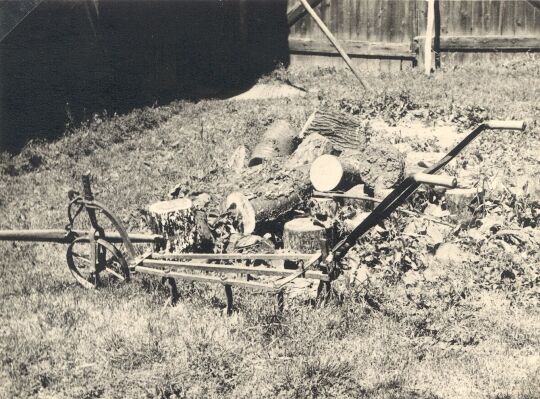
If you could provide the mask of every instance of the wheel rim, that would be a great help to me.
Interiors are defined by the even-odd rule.
[[[129,268],[127,263],[121,252],[112,244],[102,239],[98,239],[92,244],[89,238],[85,237],[81,237],[74,240],[69,246],[66,254],[68,266],[77,283],[85,288],[92,289],[101,286],[108,286],[124,282],[129,280]],[[91,257],[93,250],[103,259],[104,263],[98,270],[95,270]]]

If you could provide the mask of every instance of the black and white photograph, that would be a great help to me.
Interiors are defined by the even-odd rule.
[[[540,0],[0,0],[0,398],[73,399],[341,398],[376,399],[540,399]]]

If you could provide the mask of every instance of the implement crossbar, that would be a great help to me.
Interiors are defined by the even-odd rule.
[[[304,261],[310,260],[313,256],[313,254],[296,253],[283,253],[261,254],[238,253],[216,254],[192,253],[168,254],[160,254],[156,253],[151,256],[154,259],[181,260],[186,259],[197,259],[220,260],[306,260]]]
[[[281,291],[272,285],[239,280],[231,279],[226,279],[214,276],[200,275],[163,270],[141,266],[136,266],[135,269],[136,272],[169,278],[177,278],[183,280],[195,281],[211,283],[217,283],[228,286],[235,286],[266,291],[270,291],[276,293]]]
[[[270,268],[257,266],[252,267],[235,265],[224,265],[201,263],[155,260],[147,259],[142,262],[142,267],[154,267],[174,268],[225,273],[242,273],[254,275],[280,276],[285,277],[297,274],[298,270],[291,270]],[[325,281],[331,281],[328,275],[319,271],[306,271],[303,277],[310,279]]]

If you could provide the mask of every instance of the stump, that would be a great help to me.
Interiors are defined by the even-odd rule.
[[[334,242],[332,229],[326,228],[313,222],[312,218],[297,218],[285,223],[283,233],[283,241],[284,249],[302,253],[314,253],[318,251],[322,252],[324,258],[328,253],[329,249]],[[285,266],[287,269],[297,265],[293,262],[286,261]]]
[[[296,137],[296,133],[286,121],[278,120],[272,123],[265,132],[261,140],[254,149],[251,157],[248,166],[254,166],[262,163],[262,161],[268,159],[280,156],[286,156],[291,154],[294,149],[294,140]]]
[[[158,202],[150,205],[148,209],[153,231],[164,236],[166,244],[164,249],[169,252],[179,252],[192,250],[196,246],[198,233],[197,228],[197,222],[193,206],[192,201],[186,198],[182,198],[173,200]]]
[[[329,251],[335,240],[333,229],[329,229],[314,223],[312,219],[308,218],[300,218],[289,221],[284,225],[283,238],[284,248],[295,252],[310,253],[321,251],[323,259],[328,255]],[[315,294],[318,301],[323,301],[327,299],[331,291],[329,282],[320,281]],[[288,290],[289,296],[297,296],[306,291],[309,287],[297,287],[297,289],[292,288]],[[289,269],[298,267],[296,262],[285,261],[284,267]],[[296,283],[301,282],[296,279]],[[315,288],[314,284],[311,288]]]

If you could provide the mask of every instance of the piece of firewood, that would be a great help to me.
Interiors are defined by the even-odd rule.
[[[174,200],[166,201],[162,201],[149,205],[148,210],[148,214],[150,218],[153,232],[164,236],[165,240],[165,250],[168,252],[180,252],[194,249],[199,241],[199,235],[197,223],[200,223],[200,217],[195,218],[195,211],[191,200],[187,198],[180,198]]]
[[[271,158],[290,155],[294,149],[294,141],[297,135],[290,125],[285,120],[275,120],[268,128],[263,135],[260,142],[256,146],[253,151],[249,161],[248,166],[254,166],[260,164],[265,160]]]
[[[317,111],[305,133],[306,136],[317,133],[329,139],[336,150],[341,151],[348,149],[352,150],[356,150],[360,149],[367,144],[371,137],[374,133],[369,124],[356,117],[341,112],[333,111]]]
[[[268,169],[262,168],[258,171],[257,178],[249,181],[246,179],[244,186],[241,191],[236,191],[229,194],[226,199],[223,207],[225,211],[231,211],[236,214],[239,221],[242,226],[241,232],[245,234],[251,234],[258,226],[263,228],[265,223],[275,221],[283,218],[290,212],[302,206],[308,199],[311,189],[307,167],[295,169],[272,169],[270,165],[266,165]]]
[[[297,218],[285,223],[283,233],[283,244],[285,250],[290,250],[295,252],[312,253],[319,251],[323,254],[327,254],[330,247],[333,243],[332,231],[318,224],[314,223],[311,218]]]
[[[313,133],[303,140],[287,161],[284,166],[289,169],[294,169],[304,165],[309,165],[318,157],[324,154],[329,154],[333,152],[333,146],[329,139],[316,133]]]
[[[404,161],[402,155],[391,147],[383,147],[368,145],[361,151],[345,151],[338,157],[330,155],[324,155],[316,159],[313,163],[310,170],[310,179],[315,189],[319,191],[328,191],[337,189],[346,190],[358,184],[362,183],[371,188],[388,188],[396,185],[404,178]]]

